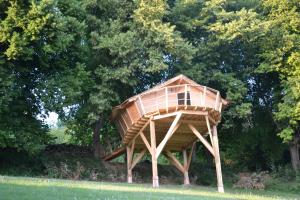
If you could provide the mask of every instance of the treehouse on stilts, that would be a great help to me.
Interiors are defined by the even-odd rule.
[[[184,184],[189,184],[189,177],[188,173],[191,162],[193,150],[197,141],[201,142],[211,154],[215,162],[218,191],[224,192],[222,177],[217,130],[217,126],[221,119],[221,110],[229,103],[220,97],[220,92],[211,88],[200,85],[183,75],[179,75],[155,87],[128,99],[118,106],[113,109],[112,118],[117,126],[118,130],[122,137],[122,141],[125,147],[117,150],[103,159],[108,161],[126,152],[127,158],[128,182],[132,184],[132,170],[146,153],[150,153],[152,160],[153,187],[159,187],[159,179],[157,165],[157,160],[160,155],[164,155],[183,175],[184,179]],[[183,164],[172,154],[176,152],[182,152],[183,158]]]

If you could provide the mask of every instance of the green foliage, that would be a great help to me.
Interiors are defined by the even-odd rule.
[[[50,129],[50,133],[48,134],[50,134],[53,139],[54,137],[54,143],[57,144],[69,144],[71,139],[70,135],[67,135],[65,131],[66,131],[66,128],[64,127],[54,127]]]
[[[237,42],[232,41],[225,35],[218,34],[217,32],[223,30],[229,30],[233,31],[230,25],[235,27],[248,26],[245,24],[241,25],[225,23],[231,20],[234,21],[247,12],[242,11],[238,16],[232,12],[226,12],[222,6],[224,1],[208,1],[205,3],[194,1],[182,2],[184,1],[176,1],[175,5],[172,9],[170,16],[171,21],[175,23],[182,35],[196,47],[197,51],[190,66],[180,66],[176,71],[183,73],[189,76],[194,80],[204,85],[208,85],[221,91],[222,96],[227,98],[232,104],[225,114],[224,119],[226,119],[225,123],[223,127],[232,128],[235,120],[247,118],[251,113],[251,104],[245,99],[247,91],[246,84],[249,71],[245,66],[249,61],[241,60],[240,46],[246,45],[241,41]],[[227,33],[233,38],[232,33]],[[212,32],[216,32],[216,34],[211,34]]]
[[[277,72],[279,75],[281,80],[282,94],[282,100],[278,104],[277,112],[275,114],[275,119],[281,123],[280,128],[281,130],[280,137],[286,142],[292,141],[295,134],[299,134],[300,108],[300,51],[299,47],[300,43],[300,6],[298,1],[265,1],[263,5],[266,13],[266,18],[267,33],[269,38],[268,43],[263,46],[263,50],[262,57],[266,60],[261,64],[260,69],[265,72]]]
[[[252,170],[271,169],[272,165],[285,164],[288,159],[285,155],[288,145],[280,144],[277,133],[284,142],[299,149],[300,91],[300,8],[298,0],[258,0],[244,1],[228,0],[190,1],[174,0],[166,1],[162,0],[150,1],[103,0],[99,1],[55,0],[24,1],[19,0],[1,0],[0,5],[0,91],[0,147],[11,147],[32,152],[42,149],[56,137],[56,142],[65,142],[67,140],[57,141],[63,133],[59,130],[49,135],[49,129],[43,121],[49,111],[56,111],[66,127],[65,133],[69,135],[71,144],[90,145],[99,139],[108,152],[119,145],[120,137],[110,120],[111,108],[127,98],[161,82],[179,73],[183,73],[199,83],[217,89],[230,103],[222,116],[219,134],[223,160],[240,169]]]
[[[48,1],[44,0],[40,1],[7,1],[5,0],[0,2],[1,13],[0,18],[0,43],[1,47],[0,52],[0,104],[0,147],[14,147],[34,152],[42,148],[51,139],[47,133],[48,128],[42,120],[50,109],[49,102],[55,107],[59,106],[58,102],[53,101],[59,95],[49,92],[55,88],[62,88],[57,84],[51,84],[51,78],[58,74],[76,69],[76,63],[81,61],[84,54],[84,50],[83,42],[85,25],[83,21],[83,10],[78,1]],[[73,82],[69,82],[68,89],[74,86],[78,91],[78,86]]]
[[[122,1],[91,1],[85,3],[87,15],[87,33],[88,37],[87,44],[89,48],[89,60],[87,63],[85,78],[79,77],[73,77],[82,81],[81,88],[76,88],[71,94],[78,92],[79,96],[73,97],[66,92],[59,96],[65,100],[68,99],[72,102],[66,102],[65,106],[69,106],[70,111],[66,117],[67,121],[68,131],[79,143],[90,144],[92,138],[90,134],[103,118],[105,127],[101,127],[100,136],[102,143],[109,135],[113,138],[117,138],[115,129],[111,129],[108,133],[106,128],[110,126],[109,117],[112,108],[123,100],[131,96],[135,93],[140,92],[153,85],[165,78],[165,74],[171,66],[190,62],[194,52],[192,46],[181,37],[179,32],[174,30],[174,26],[169,23],[164,22],[163,19],[167,12],[168,5],[163,1],[152,2],[146,1],[138,1],[134,2]],[[66,82],[63,78],[61,82]]]

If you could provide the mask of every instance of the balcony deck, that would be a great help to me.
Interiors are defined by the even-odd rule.
[[[208,131],[206,121],[204,116],[207,115],[211,123],[215,124],[220,121],[222,106],[224,103],[218,91],[203,86],[187,84],[179,85],[169,86],[155,90],[151,90],[134,97],[128,101],[124,102],[125,105],[123,109],[115,119],[116,124],[122,137],[122,142],[127,145],[139,132],[151,118],[161,122],[156,124],[157,134],[157,143],[161,142],[162,139],[168,130],[177,113],[182,112],[183,114],[180,121],[181,125],[167,144],[166,149],[175,150],[180,150],[195,141],[196,137],[185,124],[192,123],[199,131],[205,135]],[[136,143],[136,149],[143,149],[145,146],[141,138],[137,138]],[[145,137],[149,140],[150,138],[150,131],[148,126],[143,130]]]

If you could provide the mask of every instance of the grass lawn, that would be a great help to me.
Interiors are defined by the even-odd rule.
[[[226,193],[222,194],[216,192],[216,188],[195,186],[186,187],[182,186],[173,186],[163,185],[158,189],[154,189],[148,184],[135,184],[115,183],[99,182],[77,181],[50,179],[34,178],[16,177],[0,176],[0,199],[3,200],[54,200],[121,200],[135,200],[139,199],[146,200],[154,199],[169,200],[179,200],[184,199],[191,200],[208,199],[206,200],[217,199],[248,199],[250,200],[261,199],[265,200],[270,199],[300,199],[300,194],[291,194],[273,191],[258,191],[236,190],[225,188]]]

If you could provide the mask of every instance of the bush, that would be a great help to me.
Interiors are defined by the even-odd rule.
[[[41,161],[40,157],[41,157],[40,153],[32,154],[27,153],[29,152],[21,151],[16,150],[18,149],[12,148],[3,148],[5,149],[0,149],[0,174],[4,175],[23,176],[36,176],[43,175],[44,167]]]
[[[296,180],[296,174],[294,170],[293,170],[291,165],[282,165],[284,166],[279,166],[275,167],[275,166],[272,167],[272,171],[270,175],[275,179],[280,179],[280,180],[285,182],[292,181]]]

